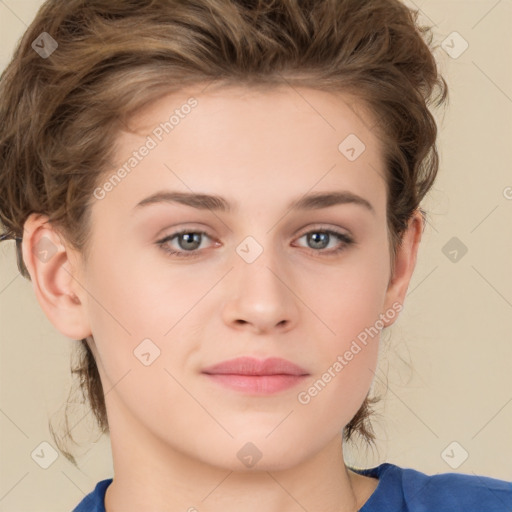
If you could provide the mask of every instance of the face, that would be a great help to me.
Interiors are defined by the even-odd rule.
[[[390,273],[384,171],[379,140],[371,130],[372,120],[348,97],[307,89],[298,94],[291,88],[258,91],[233,87],[228,89],[190,90],[162,98],[131,121],[140,135],[120,133],[116,150],[116,168],[130,169],[107,184],[110,174],[98,186],[93,203],[91,249],[80,278],[87,292],[81,298],[92,336],[91,343],[100,370],[111,428],[142,445],[142,440],[217,466],[240,470],[248,457],[261,457],[257,467],[269,469],[285,468],[311,456],[332,440],[355,415],[369,390],[377,363],[379,328],[391,324],[399,309],[387,289]],[[177,110],[172,127],[161,125]],[[314,201],[310,195],[339,194]],[[216,200],[194,197],[189,194],[216,196]]]

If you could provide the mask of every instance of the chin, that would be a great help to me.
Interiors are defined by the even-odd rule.
[[[285,440],[282,436],[272,434],[267,438],[268,431],[253,436],[245,434],[231,439],[224,443],[212,442],[209,449],[196,455],[209,464],[227,470],[237,472],[282,471],[294,467],[313,455],[315,446],[307,446],[311,452],[304,450],[305,446],[310,444],[310,436],[305,435],[303,440],[294,439],[289,437]],[[215,450],[210,449],[215,445]]]

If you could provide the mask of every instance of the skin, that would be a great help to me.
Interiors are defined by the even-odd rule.
[[[395,304],[403,302],[415,264],[423,226],[420,212],[414,213],[395,261],[395,275],[391,276],[386,210],[386,192],[380,142],[373,131],[370,116],[347,96],[308,89],[276,88],[263,91],[235,88],[188,89],[162,98],[131,120],[141,135],[120,133],[115,164],[121,165],[161,121],[193,95],[199,104],[111,191],[92,205],[92,247],[86,262],[41,215],[32,214],[25,224],[23,255],[40,305],[57,330],[74,340],[87,337],[97,361],[106,399],[115,475],[105,499],[107,512],[144,510],[181,511],[194,507],[201,511],[352,511],[366,503],[379,481],[355,474],[344,465],[341,431],[358,410],[370,388],[378,364],[379,336],[374,337],[308,404],[300,404],[296,396],[324,374],[355,338]],[[250,395],[219,386],[200,372],[204,367],[242,355],[285,358],[306,369],[310,376],[298,386],[270,395]],[[234,205],[230,212],[200,210],[177,203],[157,204],[133,210],[143,198],[163,189],[221,195]],[[308,193],[347,189],[371,202],[374,213],[354,203],[340,204],[313,211],[289,211],[287,203]],[[196,259],[169,256],[156,242],[182,228],[206,230],[212,238],[203,237]],[[343,244],[334,237],[320,249],[304,234],[326,227],[350,234],[355,242],[329,257],[326,252]],[[146,337],[159,347],[160,355],[149,367],[142,364],[132,353]],[[352,163],[337,148],[350,133],[363,141],[367,149]],[[254,262],[248,264],[235,250],[247,236],[253,237],[264,250]],[[236,455],[247,442],[253,443],[263,455],[256,465],[248,469]],[[44,263],[34,255],[42,237],[50,238],[57,252]],[[187,245],[176,238],[167,245],[185,252]],[[386,328],[397,319],[385,320]]]

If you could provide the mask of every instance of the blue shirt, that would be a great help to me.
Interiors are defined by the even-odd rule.
[[[438,474],[430,476],[415,470],[404,468],[388,463],[384,463],[374,468],[368,469],[357,469],[350,467],[353,471],[363,475],[378,478],[379,482],[375,490],[359,512],[512,512],[512,482],[482,476],[453,473]],[[105,512],[104,503],[105,492],[112,479],[107,479],[99,482],[93,491],[83,499],[73,512]]]

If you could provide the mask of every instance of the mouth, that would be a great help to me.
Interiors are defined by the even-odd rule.
[[[213,365],[202,370],[202,373],[215,383],[243,393],[256,394],[272,394],[296,386],[304,380],[309,374],[306,370],[291,362],[280,358],[270,358],[263,360],[250,357],[241,357]]]

